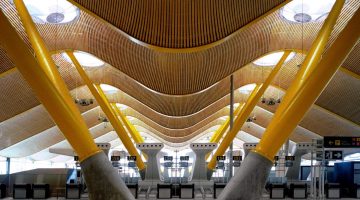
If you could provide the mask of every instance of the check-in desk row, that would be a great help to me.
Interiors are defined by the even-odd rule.
[[[46,199],[50,197],[50,185],[48,184],[14,184],[13,187],[13,191],[12,195],[13,199]],[[81,195],[81,190],[82,186],[79,184],[67,184],[66,187],[66,191],[65,198],[70,199],[80,199]],[[1,184],[0,189],[0,198],[5,198],[7,193],[6,192],[7,188],[5,184]]]
[[[36,199],[45,199],[50,197],[50,188],[48,184],[14,184],[13,187],[13,198],[16,199],[27,199],[31,198]],[[6,192],[7,188],[6,185],[2,184],[0,187],[1,191],[0,194],[1,192],[0,198],[5,198],[6,196]]]
[[[155,195],[157,199],[169,199],[173,198],[188,199],[194,199],[195,197],[195,184],[167,184],[163,183],[165,184],[157,184],[156,193]],[[220,194],[225,187],[227,185],[224,183],[215,183],[213,186],[213,192],[212,197],[216,199]],[[136,198],[138,198],[139,188],[138,184],[127,184],[128,187],[130,191],[134,196]],[[151,197],[151,194],[146,196]]]
[[[287,184],[271,184],[270,187],[270,198],[273,199],[283,199],[287,196],[291,198],[298,199],[306,199],[307,197],[307,184],[303,183],[304,184],[290,184],[290,187],[287,187]],[[344,189],[351,190],[350,195],[351,193],[351,197],[360,199],[360,185],[354,185],[354,187],[350,188],[343,188],[337,183],[329,183],[325,185],[326,198],[329,199],[339,199],[343,197],[342,192]]]

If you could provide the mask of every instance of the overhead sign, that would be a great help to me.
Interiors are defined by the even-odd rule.
[[[279,156],[274,156],[274,160],[277,161],[279,160]]]
[[[233,161],[242,161],[242,156],[233,156]]]
[[[325,160],[343,160],[343,151],[325,151]]]
[[[120,156],[111,156],[111,161],[120,161]]]
[[[226,160],[226,156],[217,156],[217,161],[223,160],[221,161]]]
[[[164,156],[164,161],[172,161],[173,159],[173,157],[171,156]]]
[[[127,156],[127,160],[130,161],[136,161],[136,156]]]
[[[360,137],[324,137],[324,147],[327,148],[360,148]]]
[[[285,156],[285,160],[288,161],[295,161],[295,156]]]
[[[164,165],[164,167],[169,168],[171,168],[173,164],[173,162],[165,162]]]
[[[79,161],[79,157],[78,156],[74,156],[74,161]]]
[[[189,161],[189,156],[180,156],[180,161]]]

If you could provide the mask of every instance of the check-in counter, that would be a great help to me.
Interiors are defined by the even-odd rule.
[[[13,198],[16,199],[26,199],[31,198],[32,194],[31,196],[31,185],[29,184],[14,184],[13,187]]]
[[[286,184],[280,184],[274,183],[270,185],[270,199],[283,199],[285,198],[286,188]]]
[[[307,197],[307,184],[305,183],[294,183],[290,184],[290,196],[295,199],[306,199]]]
[[[126,184],[128,188],[135,198],[136,200],[138,197],[138,184],[134,183],[130,183]]]
[[[33,199],[45,199],[50,197],[50,188],[49,184],[34,184],[33,183],[32,188]]]
[[[180,198],[183,199],[193,199],[194,197],[194,193],[195,185],[193,184],[180,184]]]
[[[226,183],[214,183],[214,191],[213,195],[215,199],[219,197],[221,193],[226,186]]]
[[[340,184],[336,183],[329,183],[325,185],[326,193],[326,198],[331,199],[340,199],[341,197],[341,189]]]
[[[157,198],[160,199],[168,199],[172,198],[172,184],[157,184]]]
[[[6,196],[6,185],[5,184],[1,184],[0,187],[0,198],[5,198]]]
[[[81,191],[82,185],[80,184],[66,184],[66,193],[65,195],[66,199],[80,199],[81,195]]]

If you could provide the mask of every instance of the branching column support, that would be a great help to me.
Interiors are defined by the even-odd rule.
[[[305,59],[301,68],[289,88],[282,102],[276,112],[254,152],[250,152],[243,162],[241,167],[233,179],[229,182],[227,186],[221,194],[220,199],[259,199],[267,177],[270,171],[274,157],[284,143],[313,104],[334,75],[359,39],[360,35],[360,31],[359,27],[360,21],[360,11],[358,10],[334,42],[323,55],[324,49],[338,17],[344,4],[344,0],[337,0]]]
[[[234,123],[234,126],[225,136],[217,150],[215,152],[211,160],[208,165],[208,179],[210,179],[213,171],[216,166],[216,160],[217,156],[222,156],[233,140],[241,129],[244,124],[256,105],[260,100],[266,90],[273,80],[276,75],[279,71],[290,53],[290,51],[285,51],[283,55],[280,60],[271,72],[263,84],[258,84],[249,96],[247,101],[244,106],[241,110],[236,119]]]
[[[82,79],[85,83],[105,114],[125,147],[128,151],[131,156],[137,156],[136,163],[143,178],[146,168],[144,163],[142,160],[140,155],[131,140],[116,114],[115,110],[111,106],[106,96],[100,86],[101,85],[94,85],[74,55],[72,51],[66,51],[67,54],[76,68],[78,72]]]
[[[33,90],[36,95],[48,112],[63,134],[80,158],[82,168],[88,186],[90,199],[134,199],[124,183],[119,177],[104,153],[97,147],[90,133],[86,124],[74,102],[49,53],[24,4],[21,0],[14,0],[18,13],[23,24],[35,53],[36,59],[29,50],[27,46],[8,20],[2,11],[0,11],[0,42],[2,47]],[[103,188],[101,185],[107,185]]]

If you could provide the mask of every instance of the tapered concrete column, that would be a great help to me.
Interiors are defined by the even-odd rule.
[[[192,149],[195,154],[195,164],[192,179],[192,181],[203,181],[207,180],[207,168],[205,156],[217,147],[217,144],[215,143],[193,143],[191,144],[190,145],[191,150]]]
[[[145,154],[148,156],[148,161],[147,159],[145,178],[144,180],[147,181],[151,180],[154,181],[160,181],[160,177],[159,173],[160,173],[159,167],[160,163],[158,161],[157,156],[160,151],[164,146],[164,144],[160,143],[140,143],[142,144],[137,144],[138,149],[139,149]]]
[[[87,184],[89,192],[89,199],[94,200],[133,200],[134,196],[132,195],[116,170],[109,161],[107,156],[103,153],[99,153],[85,160],[80,163],[84,176],[86,183],[93,183],[91,184]]]
[[[270,160],[254,152],[250,152],[242,163],[240,170],[237,171],[234,177],[230,181],[222,192],[218,199],[225,200],[256,200],[260,199],[260,196],[263,190],[265,183],[270,171],[273,164]]]
[[[249,153],[250,151],[255,149],[257,144],[259,143],[245,143],[243,145],[244,152],[245,154],[245,158]]]

